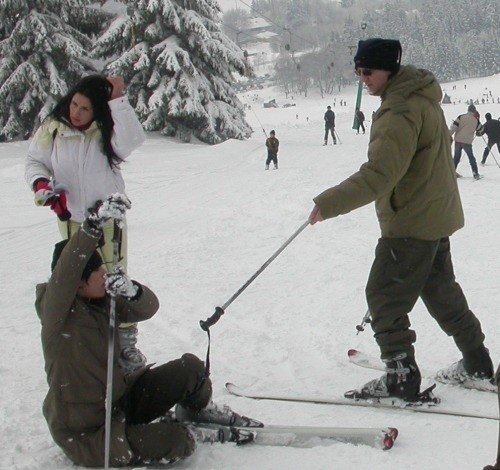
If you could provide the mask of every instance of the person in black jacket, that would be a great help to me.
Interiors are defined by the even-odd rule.
[[[487,146],[484,150],[482,158],[481,165],[484,165],[492,147],[496,144],[499,154],[500,152],[500,121],[492,118],[491,113],[486,113],[485,116],[486,122],[478,129],[477,134],[479,136],[486,134],[488,138]]]
[[[266,139],[266,143],[267,151],[268,152],[267,157],[265,169],[267,170],[269,169],[269,165],[272,161],[274,164],[274,168],[278,170],[278,161],[277,156],[279,148],[279,140],[275,136],[275,130],[270,130],[270,136]]]
[[[357,122],[358,126],[357,130],[357,134],[359,134],[360,127],[363,133],[364,135],[365,133],[365,128],[364,124],[365,118],[364,113],[358,108],[356,108],[355,115]]]
[[[324,115],[325,126],[324,145],[325,146],[327,145],[329,132],[330,134],[331,132],[332,139],[334,144],[336,144],[335,129],[335,113],[331,110],[331,106],[327,106],[327,110]]]

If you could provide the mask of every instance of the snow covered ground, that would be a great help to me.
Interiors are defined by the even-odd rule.
[[[212,147],[195,143],[182,144],[152,134],[123,168],[133,208],[129,212],[129,274],[153,288],[161,299],[161,310],[154,318],[140,326],[139,346],[152,363],[168,361],[190,351],[204,358],[208,339],[197,323],[211,315],[216,305],[223,305],[306,220],[315,195],[353,173],[366,158],[368,135],[356,135],[351,126],[356,89],[352,87],[335,96],[340,145],[323,147],[323,113],[334,98],[288,98],[273,90],[250,92],[241,97],[252,106],[247,115],[256,132],[248,141],[231,141]],[[420,470],[477,469],[494,461],[499,422],[370,409],[257,401],[229,396],[223,387],[226,380],[256,390],[337,397],[379,375],[348,363],[346,351],[352,347],[379,354],[370,330],[356,336],[356,327],[366,310],[364,288],[379,231],[372,204],[351,214],[307,228],[230,306],[212,331],[212,373],[215,400],[270,424],[399,427],[400,435],[393,450],[385,452],[368,447],[338,443],[309,449],[223,445],[201,446],[193,457],[174,466],[180,469],[416,469]],[[36,207],[23,179],[23,163],[27,142],[0,144],[1,274],[0,301],[2,344],[0,359],[0,469],[75,469],[52,441],[40,409],[47,389],[39,337],[40,326],[33,307],[35,284],[48,279],[53,244],[59,239],[54,216],[50,209]],[[479,168],[486,178],[474,183],[466,158],[458,169],[466,178],[459,180],[467,226],[451,238],[457,276],[473,310],[481,320],[496,365],[500,354],[498,327],[499,288],[498,235],[500,231],[500,169],[490,155],[486,168]],[[417,359],[422,370],[432,372],[460,358],[453,341],[443,334],[419,301],[410,318],[417,333]],[[455,104],[444,106],[448,122],[466,110],[465,99],[482,99],[484,93],[500,97],[500,75],[444,85]],[[437,385],[444,407],[493,413],[498,409],[495,395]],[[265,154],[263,126],[267,133],[273,128],[281,142],[278,171],[264,171]],[[264,109],[261,102],[270,98],[297,104],[291,108]],[[369,119],[378,99],[364,95],[362,108]],[[483,104],[477,110],[500,116],[500,104]],[[485,143],[478,137],[473,146],[479,159]],[[347,101],[347,106],[339,107],[340,98]]]

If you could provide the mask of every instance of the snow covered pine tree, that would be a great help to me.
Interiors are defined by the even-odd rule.
[[[189,3],[189,9],[182,0],[159,0],[152,2],[128,0],[126,13],[118,14],[109,27],[97,40],[94,51],[96,57],[111,59],[104,73],[122,75],[129,84],[128,93],[132,104],[146,131],[159,131],[166,136],[174,136],[186,142],[194,136],[204,142],[214,144],[231,138],[244,139],[251,135],[252,129],[245,120],[243,107],[231,86],[233,72],[244,73],[245,67],[243,51],[221,31],[219,17],[221,11],[216,0],[194,0]]]
[[[91,37],[99,33],[107,15],[96,7],[95,0],[31,0],[27,1],[7,0],[0,2],[0,93],[0,141],[29,138],[59,99],[84,75],[96,72],[87,56],[91,46]]]

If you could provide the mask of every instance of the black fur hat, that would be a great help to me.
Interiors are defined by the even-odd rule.
[[[364,40],[360,40],[358,44],[358,48],[354,59],[355,69],[360,67],[364,68],[394,72],[398,71],[400,66],[402,53],[402,48],[399,40],[375,38]]]
[[[100,255],[97,251],[94,251],[86,265],[82,273],[81,279],[86,281],[90,276],[92,272],[97,270],[103,265],[103,261]],[[51,266],[51,270],[54,271],[60,256],[63,251],[69,240],[67,239],[59,242],[55,244],[53,254]]]

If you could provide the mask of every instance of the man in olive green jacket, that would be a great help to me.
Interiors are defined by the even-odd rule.
[[[42,325],[41,337],[49,390],[43,403],[43,412],[54,440],[75,464],[90,467],[103,467],[105,463],[105,427],[110,296],[115,298],[117,320],[121,322],[137,322],[149,319],[157,312],[159,305],[156,295],[147,287],[131,280],[119,266],[107,274],[97,250],[102,234],[102,225],[111,218],[121,219],[130,203],[123,195],[116,194],[107,199],[97,213],[91,214],[74,236],[55,245],[52,267],[53,271],[48,282],[37,285],[35,306]],[[189,456],[195,449],[195,440],[214,440],[213,436],[198,435],[197,431],[176,421],[151,422],[163,416],[176,404],[181,405],[188,412],[200,414],[210,404],[212,417],[216,406],[211,403],[212,387],[203,362],[192,354],[185,354],[180,358],[156,367],[144,367],[127,375],[118,363],[120,349],[119,342],[115,340],[112,389],[112,419],[110,429],[110,466],[115,467],[163,460],[172,461]],[[229,419],[234,421],[242,417],[233,412]],[[229,436],[237,441],[239,436]]]
[[[355,63],[357,72],[370,94],[381,97],[381,104],[373,118],[367,162],[352,176],[314,198],[315,205],[309,217],[310,224],[344,214],[374,201],[381,232],[366,290],[372,328],[388,373],[364,385],[357,395],[363,398],[395,396],[410,401],[419,401],[421,379],[414,352],[415,332],[411,330],[408,316],[419,296],[444,332],[452,336],[464,358],[439,374],[441,381],[460,383],[466,380],[488,381],[493,376],[493,369],[479,321],[470,310],[461,288],[455,281],[448,237],[465,224],[450,147],[451,139],[440,104],[442,93],[438,82],[430,72],[410,66],[400,66],[402,49],[399,41],[376,38],[359,42]]]

